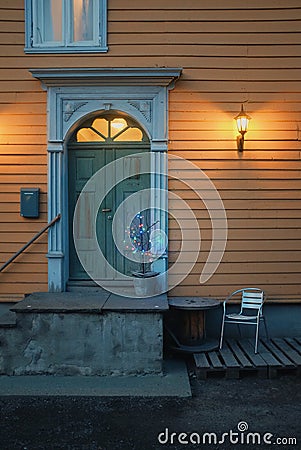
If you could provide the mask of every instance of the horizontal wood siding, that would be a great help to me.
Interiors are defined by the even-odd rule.
[[[0,265],[4,263],[42,228],[47,221],[47,177],[46,128],[46,96],[37,83],[28,77],[27,69],[17,70],[14,63],[20,55],[24,56],[24,10],[23,1],[0,1],[0,53],[1,57],[0,94]],[[47,234],[45,234],[6,269],[0,275],[0,301],[18,300],[26,294],[36,291],[47,291],[47,260],[45,256],[47,252]],[[20,187],[37,187],[41,189],[40,215],[39,219],[25,219],[20,216]],[[30,89],[26,80],[30,80],[31,85]]]
[[[183,75],[170,93],[169,134],[169,153],[191,161],[212,180],[224,203],[228,219],[228,240],[225,254],[217,271],[203,286],[198,281],[211,246],[212,226],[204,204],[186,184],[171,178],[170,189],[186,201],[194,212],[202,234],[201,252],[194,268],[181,284],[172,290],[172,295],[207,295],[223,297],[236,288],[247,285],[258,285],[266,289],[270,300],[301,301],[300,269],[301,265],[300,197],[301,149],[300,137],[301,115],[301,0],[227,0],[172,0],[155,0],[151,2],[108,0],[108,53],[87,55],[24,55],[24,0],[0,0],[0,262],[3,262],[47,222],[46,94],[38,81],[33,79],[27,69],[39,67],[183,67]],[[1,275],[0,301],[35,291],[47,290],[47,239],[46,235]],[[41,215],[38,220],[22,219],[19,214],[19,191],[22,186],[41,187]],[[233,117],[239,112],[242,101],[252,118],[246,138],[244,154],[238,155],[236,148],[236,132]],[[177,221],[171,218],[169,226],[169,247],[170,263],[174,263],[180,250],[181,233]],[[185,213],[171,203],[171,213],[179,217]],[[177,264],[177,273],[185,272],[183,265]],[[171,175],[177,168],[171,163]],[[189,250],[183,259],[189,261]],[[192,240],[188,248],[195,248]]]

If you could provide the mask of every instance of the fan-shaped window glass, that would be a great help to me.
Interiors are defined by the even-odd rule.
[[[128,124],[127,120],[121,117],[117,117],[108,119],[104,118],[98,118],[94,120],[90,126],[86,126],[80,129],[76,133],[76,141],[79,142],[105,142],[103,141],[119,142],[123,141],[140,142],[143,140],[143,133],[138,127],[132,126]]]
[[[108,124],[109,124],[107,120],[103,118],[98,118],[93,121],[92,128],[93,129],[97,132],[103,135],[104,139],[108,137]]]
[[[110,134],[112,138],[118,134],[119,134],[125,130],[125,128],[129,128],[128,127],[126,120],[122,118],[116,118],[111,121],[111,132]]]
[[[115,141],[141,141],[143,137],[142,131],[140,129],[136,128],[128,128],[128,129],[124,131],[125,132],[116,137]]]
[[[81,128],[77,133],[77,142],[90,142],[105,141],[105,139],[100,135],[90,128]]]

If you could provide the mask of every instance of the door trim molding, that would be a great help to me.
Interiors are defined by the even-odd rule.
[[[90,68],[88,69],[34,69],[30,70],[33,76],[41,81],[43,87],[47,92],[48,141],[47,145],[48,157],[48,215],[49,221],[59,213],[63,217],[50,230],[48,236],[48,288],[50,292],[61,292],[66,290],[66,285],[69,275],[68,196],[68,173],[67,142],[74,129],[84,120],[93,114],[113,110],[124,112],[135,119],[146,132],[150,141],[150,150],[156,152],[154,172],[151,181],[151,186],[161,189],[166,195],[161,194],[158,198],[158,208],[167,208],[167,177],[161,175],[166,173],[166,158],[162,157],[167,150],[168,144],[168,93],[174,86],[176,80],[180,77],[182,69],[178,68],[118,68],[106,69]]]

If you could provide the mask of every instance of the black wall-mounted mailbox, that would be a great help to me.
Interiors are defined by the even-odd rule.
[[[22,217],[29,218],[35,218],[39,217],[39,193],[40,189],[38,188],[21,188],[20,191],[20,214]]]

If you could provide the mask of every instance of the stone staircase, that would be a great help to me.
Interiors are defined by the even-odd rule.
[[[67,375],[119,375],[161,373],[163,361],[163,314],[168,308],[167,296],[163,295],[143,299],[129,298],[115,295],[103,290],[98,292],[33,293],[13,306],[11,310],[1,316],[0,323],[0,375],[32,375],[36,374]]]

